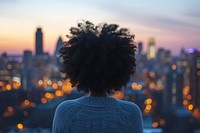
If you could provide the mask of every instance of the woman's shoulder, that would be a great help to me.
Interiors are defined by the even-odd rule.
[[[79,104],[78,105],[77,99],[73,99],[75,100],[68,100],[64,101],[58,105],[55,112],[55,116],[59,119],[65,121],[65,119],[68,119],[68,122],[74,114],[76,114],[77,111],[78,113],[79,108],[77,108]]]
[[[139,105],[137,105],[134,103],[129,101],[121,100],[117,100],[119,104],[125,111],[132,112],[141,112],[138,106]]]
[[[66,110],[67,109],[68,111],[68,108],[72,108],[77,106],[78,104],[77,99],[73,99],[71,100],[67,100],[60,103],[57,108],[58,109]]]

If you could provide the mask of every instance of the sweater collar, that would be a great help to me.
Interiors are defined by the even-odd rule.
[[[116,106],[117,102],[117,100],[111,97],[104,97],[90,96],[84,96],[78,99],[78,100],[80,103],[81,104],[88,106],[99,107],[112,106]]]

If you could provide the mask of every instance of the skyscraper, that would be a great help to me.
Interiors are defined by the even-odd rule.
[[[54,55],[57,57],[59,57],[59,49],[62,47],[63,43],[62,38],[60,36],[59,39],[58,39],[55,51]]]
[[[195,108],[200,108],[200,51],[193,49],[192,51],[192,48],[189,52],[190,63],[189,61],[190,69],[190,93],[192,97],[192,103]]]
[[[150,38],[149,41],[147,55],[148,59],[154,59],[156,56],[156,52],[155,43],[155,39],[154,38]]]
[[[139,42],[138,45],[138,55],[141,56],[142,54],[143,47],[143,43],[141,42]]]
[[[172,107],[183,107],[182,103],[183,103],[182,93],[183,89],[183,84],[184,86],[183,79],[183,72],[179,70],[177,70],[177,65],[174,64],[171,66],[171,70],[167,73],[166,74],[166,83],[165,87],[166,87],[164,90],[163,95],[164,93],[163,99],[164,97],[164,107],[166,110],[170,108],[170,107],[174,108]]]
[[[23,60],[24,66],[23,73],[22,82],[24,91],[25,90],[30,90],[32,87],[32,80],[31,82],[32,78],[32,64],[33,66],[32,62],[33,60],[32,56],[32,52],[27,50],[25,52],[24,50]]]
[[[41,28],[37,28],[36,35],[36,48],[35,46],[36,50],[35,48],[36,55],[42,55],[43,53],[43,36],[42,29]]]

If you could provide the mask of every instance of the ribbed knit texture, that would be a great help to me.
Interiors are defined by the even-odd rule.
[[[115,99],[110,97],[101,97],[83,96],[83,97],[73,100],[68,100],[62,103],[57,107],[54,118],[52,132],[55,133],[142,133],[143,131],[143,127],[142,116],[140,110],[137,105],[131,102],[124,101]]]

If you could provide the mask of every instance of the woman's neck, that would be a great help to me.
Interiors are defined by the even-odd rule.
[[[89,96],[94,96],[103,97],[107,97],[107,93],[105,92],[97,92],[99,93],[90,91],[89,94]]]

